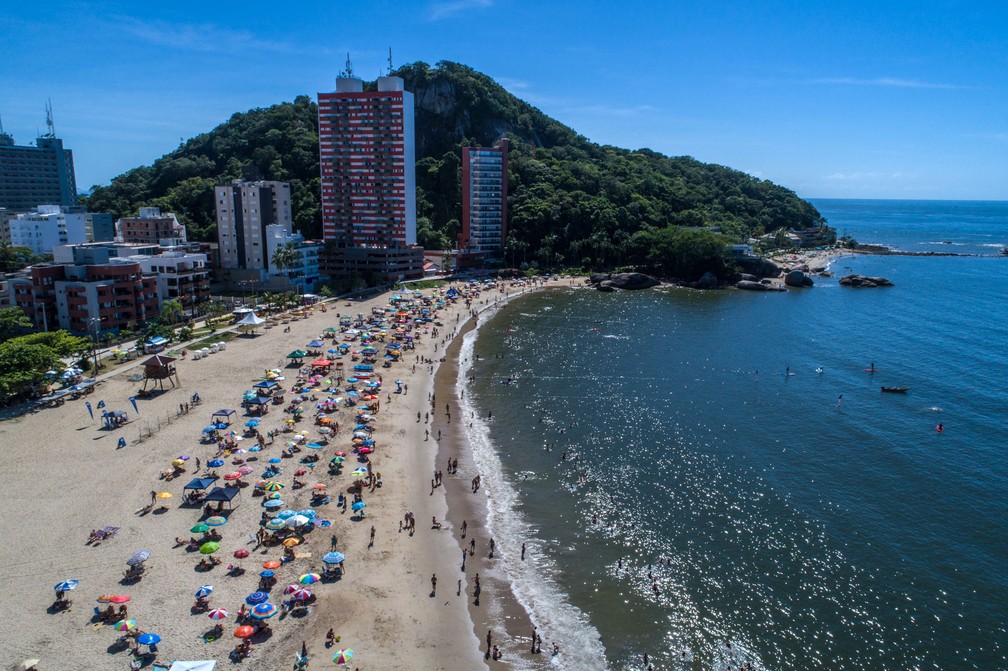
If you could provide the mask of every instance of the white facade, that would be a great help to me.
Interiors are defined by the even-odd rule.
[[[59,245],[87,243],[87,222],[85,213],[68,213],[59,205],[40,205],[34,213],[22,213],[9,220],[7,225],[10,235],[10,245],[30,248],[36,255],[53,254],[53,248]]]
[[[182,251],[167,251],[156,255],[130,255],[129,260],[139,263],[143,273],[155,275],[157,282],[158,296],[161,303],[167,300],[181,299],[185,307],[208,297],[210,270],[207,263],[207,255],[202,253],[190,253]]]
[[[270,254],[267,249],[267,227],[278,226],[289,234],[292,230],[292,210],[289,183],[270,181],[244,182],[237,180],[228,185],[215,187],[215,203],[218,227],[218,238],[221,267],[226,270],[270,270]]]

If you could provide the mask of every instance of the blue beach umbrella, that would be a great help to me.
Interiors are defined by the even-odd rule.
[[[253,618],[258,619],[266,619],[275,615],[278,609],[274,604],[266,602],[253,606],[250,613]]]
[[[146,633],[141,635],[137,638],[137,642],[141,644],[150,646],[158,643],[161,641],[161,637],[157,634],[153,633]]]
[[[262,505],[266,508],[279,508],[286,504],[280,499],[276,499],[267,501]]]
[[[322,558],[323,563],[330,564],[338,564],[345,561],[345,557],[342,553],[333,551],[335,552],[330,552],[324,555]]]
[[[204,598],[210,595],[213,591],[213,587],[207,584],[203,585],[195,591],[195,598]]]
[[[54,586],[54,591],[70,591],[76,589],[80,581],[73,579],[61,582]]]
[[[249,452],[259,452],[263,449],[258,445],[253,445],[253,446],[249,448]]]
[[[353,511],[359,511],[366,507],[366,503],[362,501],[358,501],[358,502],[353,503],[351,507]]]
[[[296,515],[298,513],[295,511],[290,509],[286,509],[277,513],[277,517],[281,519],[287,519]]]
[[[266,602],[269,598],[269,594],[265,592],[260,591],[256,591],[248,595],[245,600],[246,604],[254,606]]]
[[[272,530],[277,530],[284,529],[286,526],[284,519],[280,518],[274,518],[270,520],[265,524],[265,528]]]
[[[314,519],[317,515],[317,511],[310,509],[299,510],[297,514],[307,517],[310,519]]]
[[[316,443],[309,443],[305,446],[309,449],[318,450],[324,449],[324,446],[320,444]]]
[[[272,458],[267,461],[271,464],[277,464],[281,463],[281,459],[277,457]]]
[[[255,427],[259,426],[260,422],[258,419],[251,419],[245,423],[246,428],[247,427]]]
[[[263,570],[259,575],[264,578],[271,578],[275,576],[275,572],[267,569],[268,570]]]
[[[214,459],[207,462],[208,467],[216,468],[224,466],[225,462],[220,459]]]

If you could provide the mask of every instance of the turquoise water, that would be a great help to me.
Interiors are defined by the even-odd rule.
[[[523,298],[502,308],[478,333],[468,352],[482,355],[467,373],[476,376],[466,396],[478,418],[470,435],[487,469],[499,459],[502,472],[488,488],[505,557],[501,566],[549,639],[559,641],[565,652],[555,661],[567,668],[638,669],[646,651],[658,669],[723,669],[746,663],[765,669],[988,669],[1008,667],[1008,391],[1008,258],[862,257],[838,258],[832,270],[887,276],[896,286],[877,290],[842,289],[834,279],[817,279],[815,288],[778,294],[657,290],[611,294],[564,289]],[[816,201],[831,224],[860,240],[906,249],[991,254],[1008,242],[1008,204],[875,201]],[[906,395],[879,393],[882,385],[910,387]],[[531,550],[525,563],[514,555],[523,540]]]

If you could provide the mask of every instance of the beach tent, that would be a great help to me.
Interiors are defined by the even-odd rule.
[[[247,399],[246,402],[249,405],[267,406],[272,403],[272,397],[255,396],[255,397]]]
[[[217,478],[194,478],[189,483],[184,486],[183,490],[204,490],[213,485],[216,479]]]
[[[204,496],[203,501],[208,502],[217,501],[231,503],[232,499],[240,494],[240,489],[237,487],[219,487],[214,487],[214,488]]]
[[[327,368],[331,366],[333,362],[324,358],[320,358],[312,362],[311,366],[317,368]]]
[[[173,662],[168,671],[215,671],[217,661],[212,660],[190,661],[177,661],[179,660]]]
[[[237,326],[244,326],[255,327],[264,324],[266,320],[258,316],[253,312],[249,311],[242,319],[237,322]]]
[[[232,409],[221,409],[212,414],[211,420],[211,424],[222,423],[220,424],[230,425],[234,420],[236,415],[236,411]]]
[[[252,387],[255,389],[261,389],[271,391],[278,387],[279,387],[279,382],[272,380],[265,380],[257,383]]]

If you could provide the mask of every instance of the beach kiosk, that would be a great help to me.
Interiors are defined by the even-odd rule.
[[[155,336],[150,338],[144,342],[144,352],[148,354],[156,353],[164,350],[167,346],[169,342],[166,338],[159,336]]]

